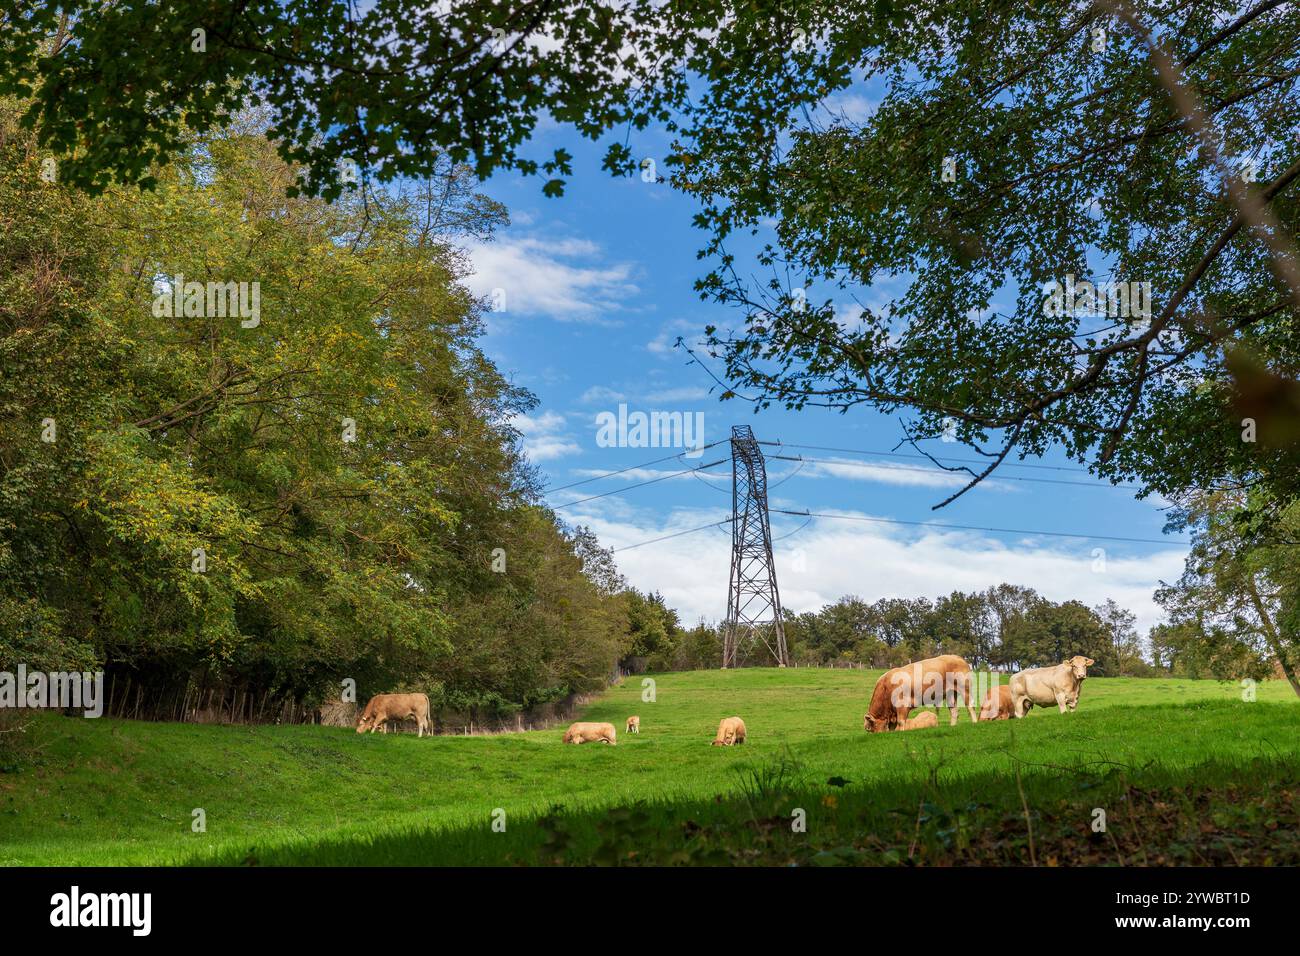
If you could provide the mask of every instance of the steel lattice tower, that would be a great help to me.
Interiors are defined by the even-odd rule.
[[[777,665],[784,668],[788,660],[771,540],[764,459],[751,428],[733,425],[731,438],[733,485],[732,549],[727,618],[724,624],[723,668],[743,666],[761,640]]]

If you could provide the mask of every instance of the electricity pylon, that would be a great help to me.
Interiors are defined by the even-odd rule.
[[[761,641],[778,667],[787,666],[788,658],[771,539],[764,460],[750,426],[741,425],[732,427],[731,443],[733,480],[732,553],[727,618],[724,624],[723,669],[745,665]]]

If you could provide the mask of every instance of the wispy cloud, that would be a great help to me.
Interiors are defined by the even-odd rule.
[[[963,486],[972,479],[969,474],[948,472],[937,468],[880,461],[866,461],[841,458],[804,460],[799,476],[814,478],[834,478],[905,486],[949,489]],[[980,484],[980,489],[1006,491],[1015,491],[1015,486],[995,479],[988,479]]]
[[[534,462],[542,462],[581,452],[582,448],[566,430],[567,423],[564,416],[552,411],[546,411],[536,416],[518,415],[512,419],[512,424],[521,434],[523,451]]]
[[[579,399],[583,404],[590,404],[622,401],[626,399],[626,394],[605,386],[597,386],[588,387]]]
[[[702,336],[704,323],[685,319],[675,319],[663,325],[657,335],[646,346],[647,350],[656,355],[664,356],[679,352],[675,347],[676,340],[680,337],[684,338],[688,344],[695,344]]]
[[[633,280],[634,268],[631,263],[606,263],[600,246],[587,240],[521,237],[471,244],[466,249],[475,271],[463,281],[477,296],[491,296],[496,289],[505,293],[505,313],[529,316],[545,316],[559,321],[610,322],[629,309],[631,301],[640,291]]]

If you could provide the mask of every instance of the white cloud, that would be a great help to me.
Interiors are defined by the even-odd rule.
[[[675,319],[662,326],[657,336],[647,344],[647,350],[655,354],[663,356],[672,354],[678,351],[675,346],[676,340],[681,336],[688,345],[694,345],[702,335],[703,323],[682,319]]]
[[[561,321],[609,322],[612,314],[628,310],[628,302],[641,291],[632,280],[633,266],[628,263],[605,264],[601,247],[591,241],[578,239],[552,240],[530,237],[469,244],[466,249],[475,271],[463,281],[476,296],[491,296],[495,288],[505,291],[505,313],[532,316],[545,316]]]
[[[689,402],[705,400],[709,398],[709,389],[699,386],[685,386],[650,392],[645,396],[645,400],[652,403]]]
[[[566,421],[563,415],[552,411],[545,411],[536,416],[518,415],[513,418],[511,424],[522,434],[522,446],[525,453],[534,463],[556,459],[565,455],[581,453],[582,449],[566,431]]]
[[[966,485],[973,477],[964,472],[948,472],[938,468],[889,462],[830,458],[805,461],[799,473],[802,478],[835,478],[903,486],[954,489]],[[977,487],[987,490],[1014,491],[1015,487],[996,479],[987,479]]]
[[[625,394],[604,386],[592,386],[587,389],[580,398],[581,403],[590,404],[606,402],[618,402],[627,399]]]
[[[1185,550],[1177,544],[1136,551],[1137,557],[1110,555],[1102,572],[1094,571],[1093,549],[1127,547],[1096,540],[1014,539],[981,533],[895,527],[863,521],[816,519],[798,534],[781,538],[801,525],[803,518],[779,519],[773,530],[778,579],[783,604],[794,612],[815,611],[849,593],[870,601],[886,597],[937,597],[958,590],[971,592],[1004,582],[1033,588],[1052,601],[1079,600],[1092,608],[1110,597],[1136,614],[1140,632],[1164,618],[1152,595],[1161,578],[1171,581],[1181,573]],[[724,526],[617,553],[618,566],[636,588],[659,590],[690,626],[701,617],[716,621],[725,615],[730,552],[729,531]],[[606,547],[623,547],[728,517],[728,507],[722,500],[715,510],[678,510],[662,523],[630,511],[624,502],[608,509],[601,507],[615,498],[587,504],[585,513],[568,512],[568,519],[593,527]]]

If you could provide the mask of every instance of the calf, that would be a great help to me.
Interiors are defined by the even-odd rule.
[[[932,711],[923,711],[916,716],[906,719],[899,724],[899,729],[904,731],[911,730],[938,727],[938,716]]]
[[[1010,685],[1001,685],[990,689],[985,699],[980,715],[980,721],[1002,720],[1011,718],[1014,714],[1013,701]]]
[[[639,716],[629,716],[626,723],[626,732],[635,734],[639,734],[639,727],[640,721]]]

